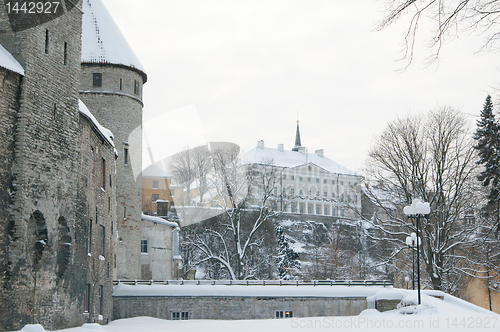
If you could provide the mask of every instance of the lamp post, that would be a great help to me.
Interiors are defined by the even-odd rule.
[[[419,241],[420,243],[419,236],[419,220],[421,216],[430,214],[430,204],[427,202],[423,202],[419,199],[413,199],[411,206],[404,207],[404,213],[410,218],[416,218],[416,230],[415,239],[419,239],[415,242],[417,242],[417,280],[418,300],[418,304],[421,305],[420,282],[420,277],[419,254]]]
[[[412,288],[414,291],[415,287],[415,273],[414,254],[415,250],[414,249],[416,237],[416,235],[413,231],[411,234],[411,236],[406,237],[406,244],[411,248],[412,252]]]

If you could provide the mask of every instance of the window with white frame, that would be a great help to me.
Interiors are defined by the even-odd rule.
[[[148,240],[141,240],[141,253],[148,253]]]
[[[189,318],[189,313],[186,311],[181,311],[183,312],[177,311],[172,311],[171,314],[171,320],[188,320]]]
[[[157,181],[153,180],[153,189],[158,189],[159,187],[159,181]]]
[[[292,318],[293,316],[293,312],[291,311],[276,311],[275,314],[275,318],[277,319],[288,318]]]

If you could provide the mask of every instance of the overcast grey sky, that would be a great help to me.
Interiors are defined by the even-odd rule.
[[[323,147],[326,156],[355,171],[360,170],[376,135],[381,133],[387,122],[410,112],[416,113],[448,104],[473,115],[478,115],[486,96],[500,80],[495,61],[498,54],[488,53],[475,54],[483,40],[478,34],[465,34],[453,37],[442,51],[439,65],[426,66],[424,58],[430,54],[425,47],[425,25],[421,31],[422,43],[417,47],[416,59],[410,68],[400,73],[401,48],[406,25],[403,21],[382,31],[375,31],[376,24],[382,17],[382,1],[370,0],[343,1],[339,0],[274,1],[198,0],[102,0],[147,71],[148,81],[144,87],[144,120],[160,124],[167,141],[147,133],[151,145],[158,151],[158,140],[165,149],[161,155],[173,153],[188,144],[192,146],[204,141],[229,141],[239,144],[245,152],[252,148],[262,139],[267,146],[276,148],[277,144],[284,143],[287,150],[293,147],[297,115],[299,114],[302,143],[310,152]]]

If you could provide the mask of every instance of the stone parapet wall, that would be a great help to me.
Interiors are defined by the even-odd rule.
[[[353,316],[368,308],[366,298],[329,298],[307,297],[261,297],[191,296],[147,297],[113,296],[113,319],[120,319],[141,316],[146,316],[164,319],[171,319],[172,312],[188,312],[189,319],[215,319],[228,320],[251,319],[270,319],[275,318],[276,311],[293,311],[293,317]]]

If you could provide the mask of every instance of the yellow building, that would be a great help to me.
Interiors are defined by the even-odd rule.
[[[149,214],[151,215],[157,213],[157,202],[163,202],[168,201],[168,209],[169,209],[173,201],[171,194],[170,185],[171,176],[164,171],[153,165],[151,165],[142,171],[142,210],[144,214]]]

